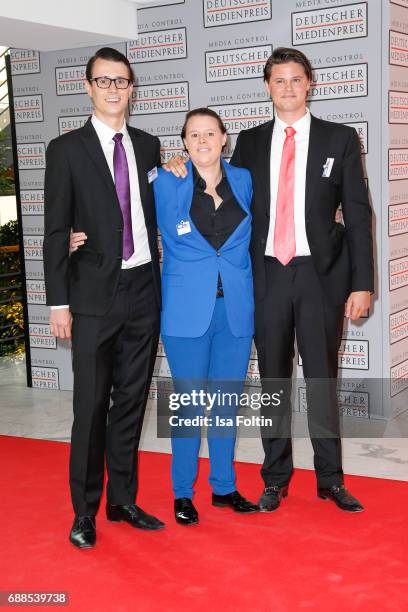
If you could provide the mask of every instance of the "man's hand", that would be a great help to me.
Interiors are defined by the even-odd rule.
[[[71,253],[77,251],[79,247],[84,245],[87,239],[87,235],[83,232],[74,232],[71,228],[70,239],[69,253]]]
[[[185,165],[187,160],[181,156],[177,155],[169,159],[166,164],[162,166],[167,172],[171,172],[177,177],[185,178],[188,174],[188,172]]]
[[[362,316],[370,307],[371,295],[369,291],[356,291],[351,293],[346,303],[345,314],[346,317],[352,320],[356,320]]]
[[[67,339],[71,338],[72,316],[68,308],[61,308],[59,309],[51,309],[50,314],[50,324],[51,332],[55,337],[63,339]]]

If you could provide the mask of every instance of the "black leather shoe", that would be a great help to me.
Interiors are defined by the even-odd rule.
[[[212,505],[219,507],[231,507],[235,512],[242,513],[253,513],[259,510],[258,506],[249,501],[242,496],[237,490],[233,492],[225,495],[212,494]]]
[[[76,516],[69,536],[70,542],[77,547],[82,549],[91,548],[95,545],[96,539],[96,527],[95,516]]]
[[[348,492],[346,488],[342,485],[338,486],[335,485],[329,488],[318,488],[317,493],[318,497],[325,500],[329,499],[333,500],[340,509],[345,511],[352,512],[361,512],[365,509],[358,500]]]
[[[276,486],[265,487],[264,491],[262,495],[259,500],[259,508],[261,512],[269,512],[277,510],[279,508],[281,500],[288,495],[288,485],[282,486],[274,485]]]
[[[165,524],[155,517],[144,512],[141,508],[134,504],[126,505],[114,505],[107,503],[106,510],[107,520],[115,522],[125,521],[133,527],[145,530],[158,530],[164,528]]]
[[[190,525],[198,523],[198,514],[196,509],[193,504],[191,499],[187,498],[178,498],[174,500],[174,509],[176,522],[183,525]]]

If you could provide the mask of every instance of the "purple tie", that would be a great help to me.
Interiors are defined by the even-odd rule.
[[[122,256],[124,261],[128,260],[134,252],[134,247],[132,226],[131,211],[129,172],[126,154],[122,141],[123,133],[116,133],[113,139],[115,143],[113,157],[114,174],[116,190],[122,212],[123,220],[123,252]]]

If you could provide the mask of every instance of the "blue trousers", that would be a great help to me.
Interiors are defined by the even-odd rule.
[[[251,350],[252,336],[236,338],[230,331],[223,298],[217,298],[210,326],[203,336],[196,338],[189,338],[161,335],[174,382],[175,392],[190,392],[198,387],[203,388],[210,393],[222,392],[241,393],[246,375]],[[172,433],[172,479],[175,498],[187,497],[191,499],[193,495],[193,486],[197,476],[198,458],[201,441],[201,427],[191,427],[187,433]],[[236,490],[236,477],[233,463],[236,434],[235,427],[227,427],[228,431],[212,426],[207,429],[210,461],[210,474],[209,481],[215,494],[224,495]],[[216,416],[235,416],[238,406],[216,401],[211,411],[211,419],[214,424]],[[187,406],[178,415],[191,417],[208,412],[201,407]]]

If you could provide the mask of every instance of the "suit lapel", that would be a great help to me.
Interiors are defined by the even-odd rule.
[[[129,134],[132,142],[136,160],[138,175],[139,187],[142,205],[144,209],[147,205],[148,187],[147,172],[153,168],[147,168],[143,156],[143,152],[141,144],[141,136],[137,134],[134,130],[128,129]],[[145,214],[145,219],[146,217],[147,210],[144,210]]]
[[[107,162],[97,134],[92,124],[91,119],[88,120],[81,130],[81,137],[83,144],[96,168],[98,175],[103,179],[112,195],[117,199],[116,191],[113,179]]]
[[[312,115],[311,116],[308,151],[306,171],[305,200],[305,215],[309,212],[313,203],[316,186],[321,176],[326,157],[325,153],[328,145],[327,134],[323,123]]]
[[[188,161],[186,165],[188,172],[187,176],[183,179],[178,179],[176,184],[177,196],[177,222],[188,219],[192,201],[194,187],[193,182],[193,170],[191,161]]]
[[[262,192],[264,194],[263,203],[267,215],[269,218],[270,210],[270,166],[271,146],[272,136],[274,125],[274,120],[263,125],[261,130],[259,130],[258,140],[256,144],[257,148],[257,162],[255,166],[258,172],[257,173],[264,185]]]

